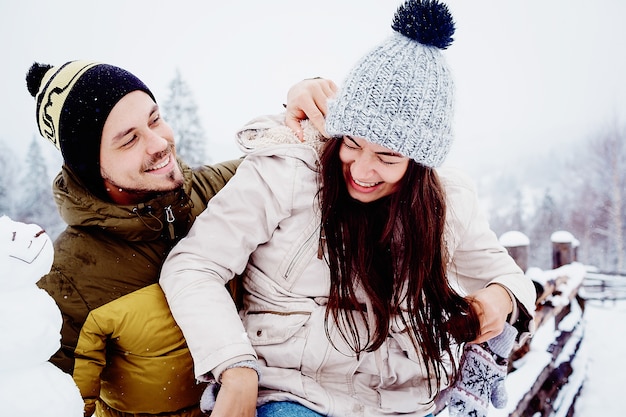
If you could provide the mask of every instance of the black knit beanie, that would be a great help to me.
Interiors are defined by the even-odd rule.
[[[110,65],[85,61],[72,61],[56,67],[44,64],[34,63],[30,68],[26,76],[27,88],[31,95],[36,98],[36,115],[38,127],[42,136],[52,142],[61,152],[66,165],[75,173],[89,191],[99,196],[104,196],[103,183],[100,168],[100,146],[103,127],[110,112],[117,102],[130,92],[138,90],[145,91],[154,101],[154,96],[145,84],[135,76],[124,69]]]

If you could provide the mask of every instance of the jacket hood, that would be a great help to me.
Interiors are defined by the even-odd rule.
[[[303,131],[303,136],[304,140],[301,142],[293,131],[288,127],[283,124],[285,115],[281,115],[263,116],[254,119],[245,125],[245,127],[237,133],[236,140],[240,148],[245,154],[249,154],[260,149],[281,144],[304,144],[313,147],[319,155],[324,144],[325,139],[309,120],[303,120],[301,124]]]
[[[53,185],[54,198],[61,216],[68,226],[77,227],[97,227],[117,235],[125,240],[154,240],[160,238],[167,226],[165,222],[167,210],[171,209],[175,218],[179,219],[187,217],[190,210],[189,196],[191,191],[193,180],[192,170],[182,160],[177,159],[184,178],[183,186],[170,192],[157,196],[150,200],[136,205],[120,205],[105,201],[90,193],[71,170],[65,164],[55,179]]]

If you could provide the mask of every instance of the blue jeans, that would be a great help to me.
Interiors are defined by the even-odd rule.
[[[322,415],[317,413],[298,403],[285,401],[279,402],[271,402],[263,405],[257,408],[257,417],[323,417]]]
[[[322,415],[317,413],[298,403],[284,401],[282,402],[271,402],[263,405],[257,409],[257,417],[323,417]],[[430,414],[424,417],[434,417]]]

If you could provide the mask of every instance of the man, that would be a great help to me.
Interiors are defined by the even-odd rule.
[[[186,233],[208,202],[235,173],[239,160],[192,169],[176,157],[173,132],[161,116],[153,94],[141,80],[122,68],[93,62],[73,61],[56,67],[34,63],[27,75],[28,90],[36,99],[36,115],[40,133],[62,152],[64,164],[53,185],[56,204],[68,226],[55,242],[55,258],[51,271],[37,283],[56,300],[63,315],[62,347],[50,360],[63,370],[72,374],[85,400],[85,414],[125,416],[139,413],[178,416],[200,416],[198,404],[202,386],[195,384],[189,353],[157,284],[161,265],[172,246]],[[331,95],[336,88],[330,80],[304,80],[292,88],[288,97],[286,123],[295,127],[298,119],[308,116],[322,124],[325,107],[317,109],[316,102],[325,102],[323,95]]]

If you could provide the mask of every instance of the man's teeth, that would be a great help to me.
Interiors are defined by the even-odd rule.
[[[149,169],[150,170],[156,170],[164,167],[168,165],[170,160],[169,156],[167,159],[162,162],[162,163],[155,166]]]
[[[371,187],[375,186],[379,184],[379,182],[371,183],[362,182],[355,179],[353,179],[356,184],[363,187]]]

